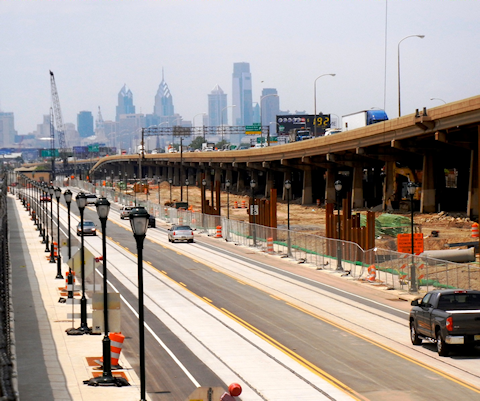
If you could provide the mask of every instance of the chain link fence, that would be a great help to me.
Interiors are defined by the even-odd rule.
[[[374,285],[383,285],[390,289],[405,290],[412,290],[412,276],[415,282],[413,287],[423,292],[439,288],[447,288],[480,289],[480,268],[478,264],[470,263],[458,263],[421,256],[417,256],[378,248],[363,250],[356,243],[338,240],[286,229],[261,226],[238,220],[230,220],[223,216],[215,216],[167,207],[145,200],[140,201],[134,196],[104,187],[95,189],[95,185],[80,181],[71,184],[124,205],[136,205],[144,206],[150,214],[167,223],[189,225],[198,232],[214,237],[219,237],[245,247],[252,247],[269,254],[291,258],[299,263],[306,263],[316,268],[341,272],[357,280],[364,280]]]

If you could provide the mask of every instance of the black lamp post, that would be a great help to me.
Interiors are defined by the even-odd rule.
[[[134,183],[133,183],[134,199],[134,203],[135,207],[137,206],[136,197],[136,174],[133,174]]]
[[[187,204],[188,206],[189,199],[188,194],[188,190],[189,182],[188,177],[185,181],[186,189],[186,198]]]
[[[143,286],[143,245],[148,226],[149,216],[148,212],[142,207],[133,208],[130,214],[130,221],[133,234],[137,244],[138,277],[138,293],[139,333],[139,342],[140,348],[139,352],[140,360],[140,380],[141,384],[140,401],[146,401],[145,358],[144,329],[144,309]]]
[[[251,190],[252,193],[253,203],[251,207],[251,213],[253,216],[253,244],[255,248],[256,246],[256,216],[255,199],[255,195],[254,190],[256,186],[256,182],[253,178],[250,182]]]
[[[290,180],[286,180],[284,184],[285,188],[287,191],[287,255],[291,257],[291,248],[290,227],[290,196],[291,182]]]
[[[205,178],[203,178],[202,181],[203,190],[202,205],[202,226],[205,231],[205,212],[203,209],[203,202],[206,202],[206,188],[207,182]]]
[[[44,221],[44,239],[43,243],[47,244],[46,245],[45,252],[50,252],[49,244],[48,223],[48,205],[47,200],[49,196],[46,183],[44,183],[42,188],[44,199],[43,219]]]
[[[148,175],[145,175],[145,184],[146,200],[148,206],[149,187],[148,186]]]
[[[80,303],[81,307],[81,324],[79,328],[75,329],[74,328],[67,330],[67,334],[72,335],[77,335],[90,334],[90,330],[87,324],[87,302],[85,294],[85,265],[84,242],[84,210],[86,206],[87,199],[84,192],[80,192],[76,197],[76,201],[80,214],[81,236],[80,258],[81,268],[82,294]]]
[[[414,255],[415,255],[414,244],[414,195],[416,191],[416,184],[412,182],[408,182],[407,186],[408,194],[410,195],[411,205],[411,253],[412,257],[411,264],[411,275],[410,292],[416,293],[417,291],[416,273]]]
[[[111,170],[111,176],[112,190],[115,191],[114,184],[114,172],[115,171]]]
[[[158,198],[158,202],[159,206],[161,206],[160,197],[160,183],[161,185],[160,177],[157,178],[157,182]]]
[[[61,271],[61,263],[60,242],[60,232],[59,211],[59,205],[61,193],[61,189],[57,186],[54,190],[55,195],[57,202],[57,272],[56,279],[63,279],[63,277]]]
[[[173,181],[172,178],[169,178],[168,180],[170,187],[170,201],[172,201],[172,185]]]
[[[64,193],[64,198],[67,205],[68,227],[68,260],[70,260],[72,256],[71,255],[71,228],[70,213],[70,209],[72,198],[72,193],[68,188]],[[67,285],[72,286],[73,286],[73,277],[70,265],[69,264],[69,268],[67,280]],[[73,298],[73,290],[69,290],[68,293],[68,298]]]
[[[50,258],[49,263],[55,263],[54,252],[54,245],[53,224],[53,205],[54,187],[51,185],[48,190],[50,195],[50,216],[51,228],[50,232],[51,234],[50,253]]]
[[[342,189],[342,184],[340,180],[337,180],[334,185],[335,187],[336,192],[337,208],[337,226],[338,230],[337,249],[337,266],[336,270],[339,271],[343,271],[342,262],[342,250],[341,231],[340,208],[340,192]]]
[[[227,192],[227,220],[229,220],[229,197],[231,182],[228,178],[227,180],[226,178],[225,185]]]

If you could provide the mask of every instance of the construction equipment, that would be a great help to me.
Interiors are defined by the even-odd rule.
[[[393,209],[410,210],[411,204],[410,196],[408,193],[408,183],[412,182],[417,184],[415,192],[413,196],[413,200],[418,203],[421,199],[422,170],[415,170],[415,173],[408,167],[401,167],[397,165],[395,166],[394,185],[394,199],[392,202]]]
[[[54,75],[52,71],[50,71],[51,90],[52,98],[52,102],[54,111],[55,119],[55,125],[58,137],[58,141],[60,158],[63,160],[64,167],[66,167],[68,160],[67,150],[65,138],[64,128],[61,110],[60,105],[59,98]]]

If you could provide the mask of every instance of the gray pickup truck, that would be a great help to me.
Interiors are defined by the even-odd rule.
[[[480,291],[470,290],[460,290],[436,290],[429,292],[422,298],[411,302],[412,308],[410,312],[410,336],[413,345],[420,345],[424,339],[437,343],[437,351],[440,356],[448,356],[452,345],[474,346],[480,344]]]

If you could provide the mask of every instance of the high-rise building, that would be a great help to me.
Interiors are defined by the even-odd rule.
[[[0,112],[0,147],[10,147],[14,145],[15,141],[15,136],[17,133],[14,127],[14,112]]]
[[[86,138],[94,135],[93,114],[89,111],[82,111],[78,113],[77,118],[77,129],[79,133],[80,138]]]
[[[228,125],[227,102],[227,96],[218,84],[217,84],[208,96],[208,126],[215,126]]]
[[[116,121],[120,121],[120,115],[125,114],[135,114],[135,107],[133,104],[133,95],[130,89],[129,90],[125,84],[120,91],[118,95],[118,106],[116,106]]]
[[[160,117],[164,120],[169,121],[168,117],[175,115],[174,110],[173,99],[171,93],[167,84],[164,79],[164,72],[162,68],[162,80],[160,84],[155,97],[154,112],[153,114]]]
[[[232,103],[236,106],[232,108],[233,122],[234,125],[252,125],[253,121],[252,89],[251,76],[249,63],[243,62],[238,63],[234,63],[234,69],[232,77],[232,83],[233,87],[232,94],[233,98]]]
[[[279,114],[280,109],[279,106],[279,99],[276,88],[265,88],[262,90],[261,101],[260,99],[262,126],[267,126],[271,123],[276,121],[276,115]]]

